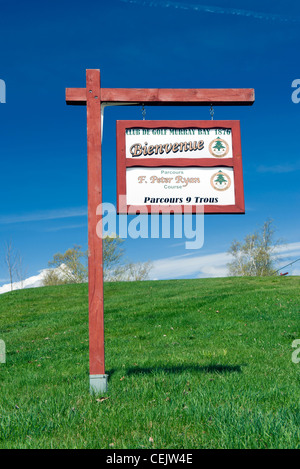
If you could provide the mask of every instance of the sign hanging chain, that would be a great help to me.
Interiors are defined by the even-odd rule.
[[[146,110],[145,109],[144,102],[142,105],[142,112],[143,120],[145,120]]]
[[[212,103],[210,109],[211,120],[213,120],[214,116],[213,118],[214,114],[214,111]]]

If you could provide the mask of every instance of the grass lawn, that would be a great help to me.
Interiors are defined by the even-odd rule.
[[[0,339],[5,340],[7,352],[6,363],[0,365],[0,448],[93,448],[126,449],[265,448],[300,448],[299,385],[300,363],[292,363],[292,342],[299,337],[300,277],[275,277],[271,278],[234,278],[115,283],[105,284],[105,321],[106,371],[109,376],[109,392],[104,396],[90,396],[89,390],[88,347],[88,289],[86,284],[49,287],[11,292],[0,296]]]

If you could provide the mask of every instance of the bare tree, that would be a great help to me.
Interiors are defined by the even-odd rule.
[[[5,242],[5,249],[4,262],[7,268],[11,287],[11,292],[13,289],[13,285],[16,280],[20,283],[20,287],[23,288],[23,283],[25,279],[26,271],[24,267],[23,259],[19,251],[16,251],[11,240]]]
[[[16,269],[17,261],[17,255],[13,247],[12,241],[10,240],[5,243],[5,259],[4,257],[5,264],[8,270],[9,278],[10,279],[11,291],[13,290],[13,283]]]
[[[16,257],[16,261],[15,272],[17,280],[20,284],[20,288],[23,288],[24,284],[24,281],[27,274],[27,270],[28,269],[24,268],[23,258],[19,252],[17,252]]]

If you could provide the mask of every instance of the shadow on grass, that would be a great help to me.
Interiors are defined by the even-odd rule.
[[[202,366],[191,364],[192,365],[185,364],[187,365],[170,366],[146,367],[132,367],[126,370],[127,375],[139,374],[143,374],[162,373],[180,373],[188,371],[190,372],[209,373],[216,373],[220,374],[231,373],[242,373],[241,365],[210,365]]]

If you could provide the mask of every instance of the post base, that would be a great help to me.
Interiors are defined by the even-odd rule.
[[[100,374],[102,375],[90,375],[90,393],[93,394],[99,394],[106,393],[108,389],[108,375],[104,374]]]

